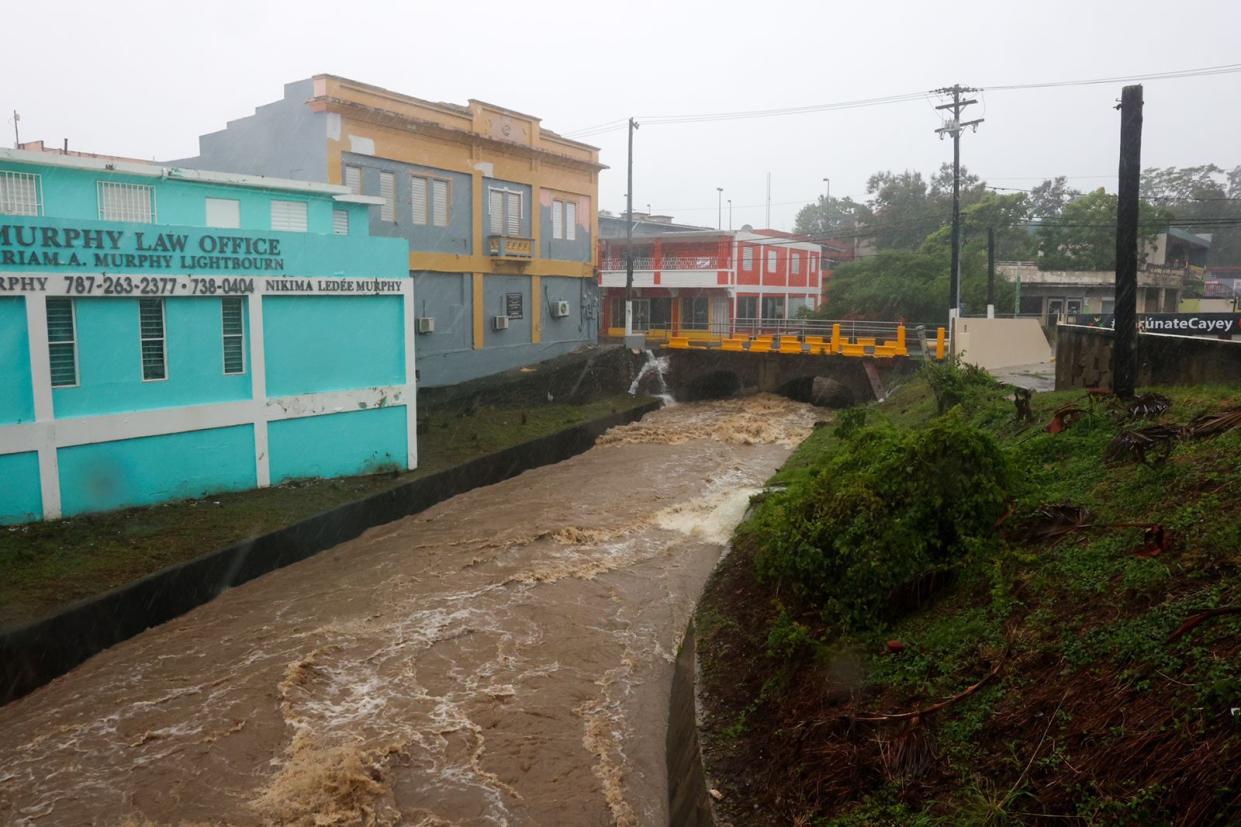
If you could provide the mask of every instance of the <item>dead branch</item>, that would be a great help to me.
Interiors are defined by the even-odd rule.
[[[1189,617],[1175,630],[1169,636],[1166,642],[1171,643],[1183,636],[1207,620],[1217,617],[1232,614],[1241,614],[1241,606],[1227,606],[1204,610]]]
[[[1004,663],[1004,658],[1000,657],[985,677],[961,692],[947,699],[918,710],[901,713],[886,713],[864,712],[860,714],[849,716],[853,721],[870,722],[885,722],[916,719],[924,717],[946,708],[968,697],[976,692],[998,674]]]

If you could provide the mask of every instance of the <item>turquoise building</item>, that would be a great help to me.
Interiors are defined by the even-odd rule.
[[[272,485],[294,478],[348,475],[416,467],[416,441],[413,283],[404,240],[370,236],[369,208],[379,200],[335,185],[175,168],[139,162],[0,149],[0,524],[12,524]]]

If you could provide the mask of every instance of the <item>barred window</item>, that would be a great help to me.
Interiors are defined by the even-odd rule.
[[[557,200],[553,200],[551,213],[552,217],[552,239],[564,239],[564,202]]]
[[[144,381],[165,380],[167,375],[165,336],[164,299],[139,299],[139,312],[142,376]]]
[[[156,219],[154,187],[146,185],[99,181],[97,185],[98,189],[98,212],[100,220],[141,223],[154,223]]]
[[[337,209],[333,209],[333,233],[336,235],[348,235],[349,231],[349,215],[347,210]]]
[[[344,182],[346,187],[354,194],[362,194],[362,183],[361,168],[354,166],[344,166]]]
[[[411,177],[411,203],[413,224],[420,225],[448,226],[450,218],[449,195],[449,184],[447,180],[415,175]]]
[[[47,298],[46,303],[51,385],[55,387],[69,387],[78,385],[75,319],[75,310],[73,300],[66,298]]]
[[[449,184],[446,180],[432,179],[431,183],[432,199],[432,223],[436,226],[447,226],[449,222]]]
[[[4,171],[0,171],[0,214],[11,215],[40,215],[42,211],[40,176],[36,174]]]
[[[571,241],[576,239],[577,203],[573,201],[565,201],[564,228],[564,238]]]
[[[240,374],[245,372],[243,301],[241,297],[225,297],[221,299],[222,318],[223,370],[224,374]]]

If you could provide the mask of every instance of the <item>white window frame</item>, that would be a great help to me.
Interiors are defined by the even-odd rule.
[[[451,179],[425,174],[412,174],[410,187],[411,199],[411,215],[413,223],[418,226],[427,226],[446,227],[451,224],[452,208],[452,183]],[[421,180],[424,194],[423,203],[423,214],[419,217],[414,196],[414,188]],[[436,202],[435,193],[437,184],[444,188],[444,208],[442,216],[438,215],[435,206]]]
[[[350,225],[349,210],[334,208],[332,216],[332,229],[334,235],[349,235]]]
[[[240,200],[236,199],[213,197],[207,197],[204,199],[205,221],[205,227],[228,229],[240,229]],[[220,205],[219,209],[223,209],[225,204],[232,204],[235,208],[235,219],[236,223],[212,223],[212,204]]]
[[[385,200],[379,207],[380,220],[385,222],[396,223],[396,177],[394,173],[380,170],[378,174],[379,180],[379,197]],[[387,194],[384,193],[387,188]]]
[[[767,266],[766,273],[771,274],[776,273],[778,268],[778,252],[774,249],[768,249],[766,252],[766,262]]]
[[[39,216],[43,214],[41,175],[34,173],[0,170],[0,215],[18,215]],[[24,201],[19,202],[17,195],[18,184],[25,185],[19,189],[31,188],[33,195],[33,212],[18,208],[30,202]]]
[[[150,185],[98,180],[97,185],[97,202],[99,219],[103,220],[130,223],[157,223],[158,219],[155,188]],[[132,204],[126,203],[121,211],[125,217],[116,217],[105,214],[105,192],[125,192],[124,200],[128,202],[131,197],[136,197],[138,193],[145,192],[147,197],[149,215],[137,217]]]
[[[245,375],[247,364],[245,342],[246,308],[244,297],[235,296],[221,297],[221,342],[222,370],[224,376]],[[230,302],[235,302],[238,309],[238,319],[242,328],[239,333],[232,334],[227,332],[226,321],[226,308]],[[232,371],[228,370],[228,354],[227,345],[230,339],[238,340],[241,357],[241,369]]]
[[[552,204],[552,238],[558,240],[564,238],[565,218],[565,202],[558,199],[553,199]]]
[[[521,237],[522,221],[525,215],[525,191],[502,187],[493,187],[488,188],[488,235],[507,237]],[[501,195],[502,212],[500,218],[501,223],[500,232],[492,231],[495,216],[491,206],[492,195],[497,193]],[[510,219],[509,204],[509,196],[516,196],[518,207],[516,219],[516,232],[509,232]]]
[[[800,275],[801,271],[800,266],[802,254],[796,251],[791,251],[789,255],[790,257],[790,274],[795,275]]]
[[[748,245],[742,247],[742,270],[745,272],[750,272],[753,270],[754,260],[754,247]]]
[[[343,165],[342,182],[349,189],[352,194],[358,195],[362,194],[362,168],[355,165]]]
[[[308,232],[309,224],[309,217],[308,202],[303,200],[272,199],[270,203],[270,220],[272,231],[289,232]],[[302,225],[300,228],[293,228],[286,226],[277,227],[276,214],[277,205],[300,205]]]
[[[49,383],[52,388],[70,388],[79,386],[81,380],[79,359],[76,335],[76,301],[67,297],[48,297],[47,302],[62,300],[66,302],[70,310],[70,327],[71,339],[52,342],[49,329],[48,334],[49,362]],[[52,366],[51,351],[52,345],[70,344],[73,358],[74,383],[56,384],[52,372]],[[32,297],[28,297],[27,301],[36,300]]]
[[[570,241],[576,241],[576,236],[577,201],[573,200],[564,201],[564,239]]]
[[[167,339],[166,304],[164,298],[140,298],[138,302],[139,316],[140,368],[143,383],[168,381],[169,376]],[[142,329],[142,308],[144,302],[157,302],[160,312],[160,336],[156,337],[145,336]],[[157,341],[161,343],[161,358],[163,370],[161,377],[148,378],[146,374],[146,363],[143,345],[149,341]]]

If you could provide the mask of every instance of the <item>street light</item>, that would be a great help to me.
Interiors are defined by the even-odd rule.
[[[718,203],[717,208],[717,230],[722,229],[722,206],[723,198],[722,200],[723,187],[717,187],[717,199]]]
[[[830,204],[830,178],[825,177],[821,180],[825,183],[825,200]]]
[[[733,229],[733,225],[732,198],[726,200],[729,206],[729,215],[730,233]]]

